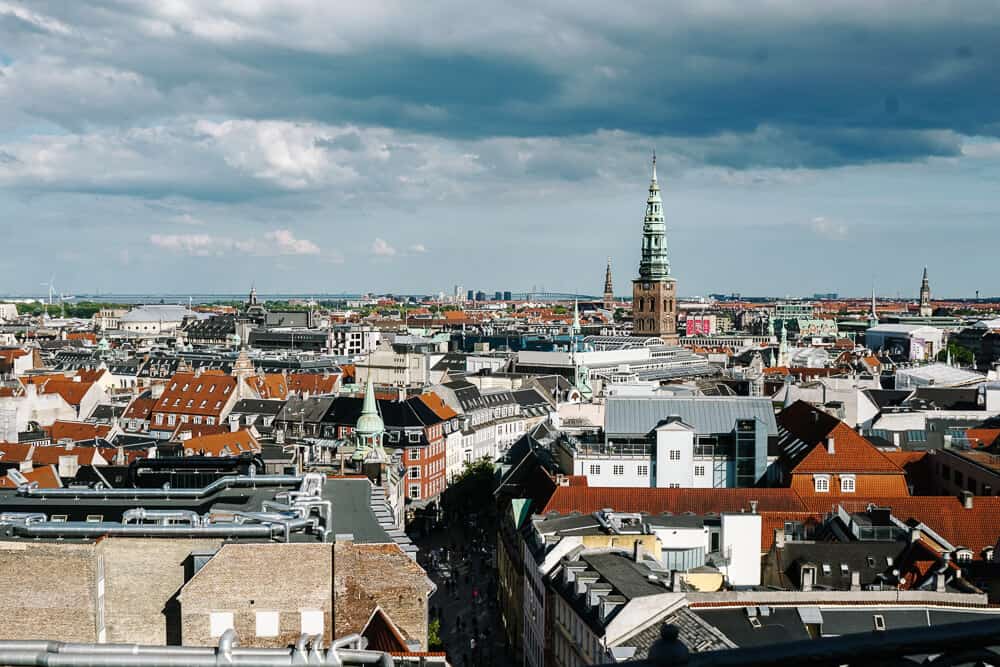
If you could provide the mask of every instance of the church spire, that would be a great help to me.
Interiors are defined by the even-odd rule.
[[[931,302],[931,293],[926,265],[923,270],[922,280],[919,295],[919,313],[920,317],[929,317],[933,315],[933,308]]]
[[[611,257],[609,255],[607,262],[604,287],[603,302],[605,309],[611,309],[614,305],[614,297],[612,279]]]
[[[656,170],[656,158],[654,152],[652,160],[652,175],[649,187],[643,229],[642,255],[639,272],[640,279],[651,280],[670,280],[670,267],[667,247],[666,228]]]

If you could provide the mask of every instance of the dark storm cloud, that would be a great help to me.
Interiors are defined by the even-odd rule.
[[[740,168],[759,166],[827,167],[876,161],[906,161],[957,153],[957,135],[998,135],[1000,111],[995,101],[1000,84],[1000,14],[986,1],[936,7],[903,2],[874,5],[845,3],[828,7],[775,3],[652,4],[621,7],[590,4],[492,8],[488,22],[474,6],[430,4],[410,15],[384,8],[375,20],[359,9],[360,27],[351,14],[303,25],[294,5],[277,4],[250,16],[223,14],[192,5],[195,18],[166,14],[139,3],[34,3],[35,11],[73,30],[70,35],[55,34],[42,23],[9,14],[0,26],[0,39],[19,47],[12,70],[36,52],[24,32],[50,33],[44,52],[71,65],[115,68],[135,73],[147,91],[138,95],[135,81],[118,82],[98,104],[81,96],[61,98],[59,86],[33,100],[26,111],[67,127],[151,123],[170,115],[213,114],[229,117],[381,126],[453,139],[500,137],[569,137],[608,129],[661,138],[665,143],[707,140],[698,151],[709,164]],[[774,140],[768,149],[758,141],[746,151],[712,145],[712,139],[729,136],[752,138],[765,130]]]

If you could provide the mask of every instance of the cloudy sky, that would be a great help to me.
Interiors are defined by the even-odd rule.
[[[976,2],[721,0],[633,2],[529,0],[488,5],[460,0],[333,2],[326,0],[0,0],[0,293],[42,292],[51,275],[63,292],[243,292],[253,281],[261,292],[387,290],[421,292],[466,288],[601,292],[605,259],[611,255],[620,294],[636,270],[650,152],[657,151],[674,270],[682,295],[737,291],[747,294],[867,293],[874,281],[883,295],[915,295],[925,263],[937,295],[1000,294],[996,267],[1000,236],[1000,8],[994,0]]]

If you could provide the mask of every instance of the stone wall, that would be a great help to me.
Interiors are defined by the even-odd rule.
[[[5,541],[0,543],[0,617],[6,622],[0,623],[0,640],[53,639],[74,642],[97,642],[96,613],[96,562],[93,544]]]

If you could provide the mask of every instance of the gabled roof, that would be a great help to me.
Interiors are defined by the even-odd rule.
[[[322,395],[331,394],[336,391],[340,378],[340,374],[334,373],[289,373],[287,379],[289,393],[307,393],[311,395]]]
[[[777,422],[785,432],[782,437],[782,454],[793,473],[883,473],[902,474],[901,468],[890,460],[871,443],[840,420],[804,401],[799,400],[778,414]],[[833,454],[829,450],[829,438],[833,438]]]
[[[176,372],[165,387],[162,395],[156,402],[153,412],[218,416],[226,403],[237,387],[237,378],[220,371],[205,371],[199,374],[192,372]]]
[[[283,374],[266,374],[262,376],[257,375],[247,378],[247,384],[256,391],[262,399],[286,399],[289,392],[289,389]]]

